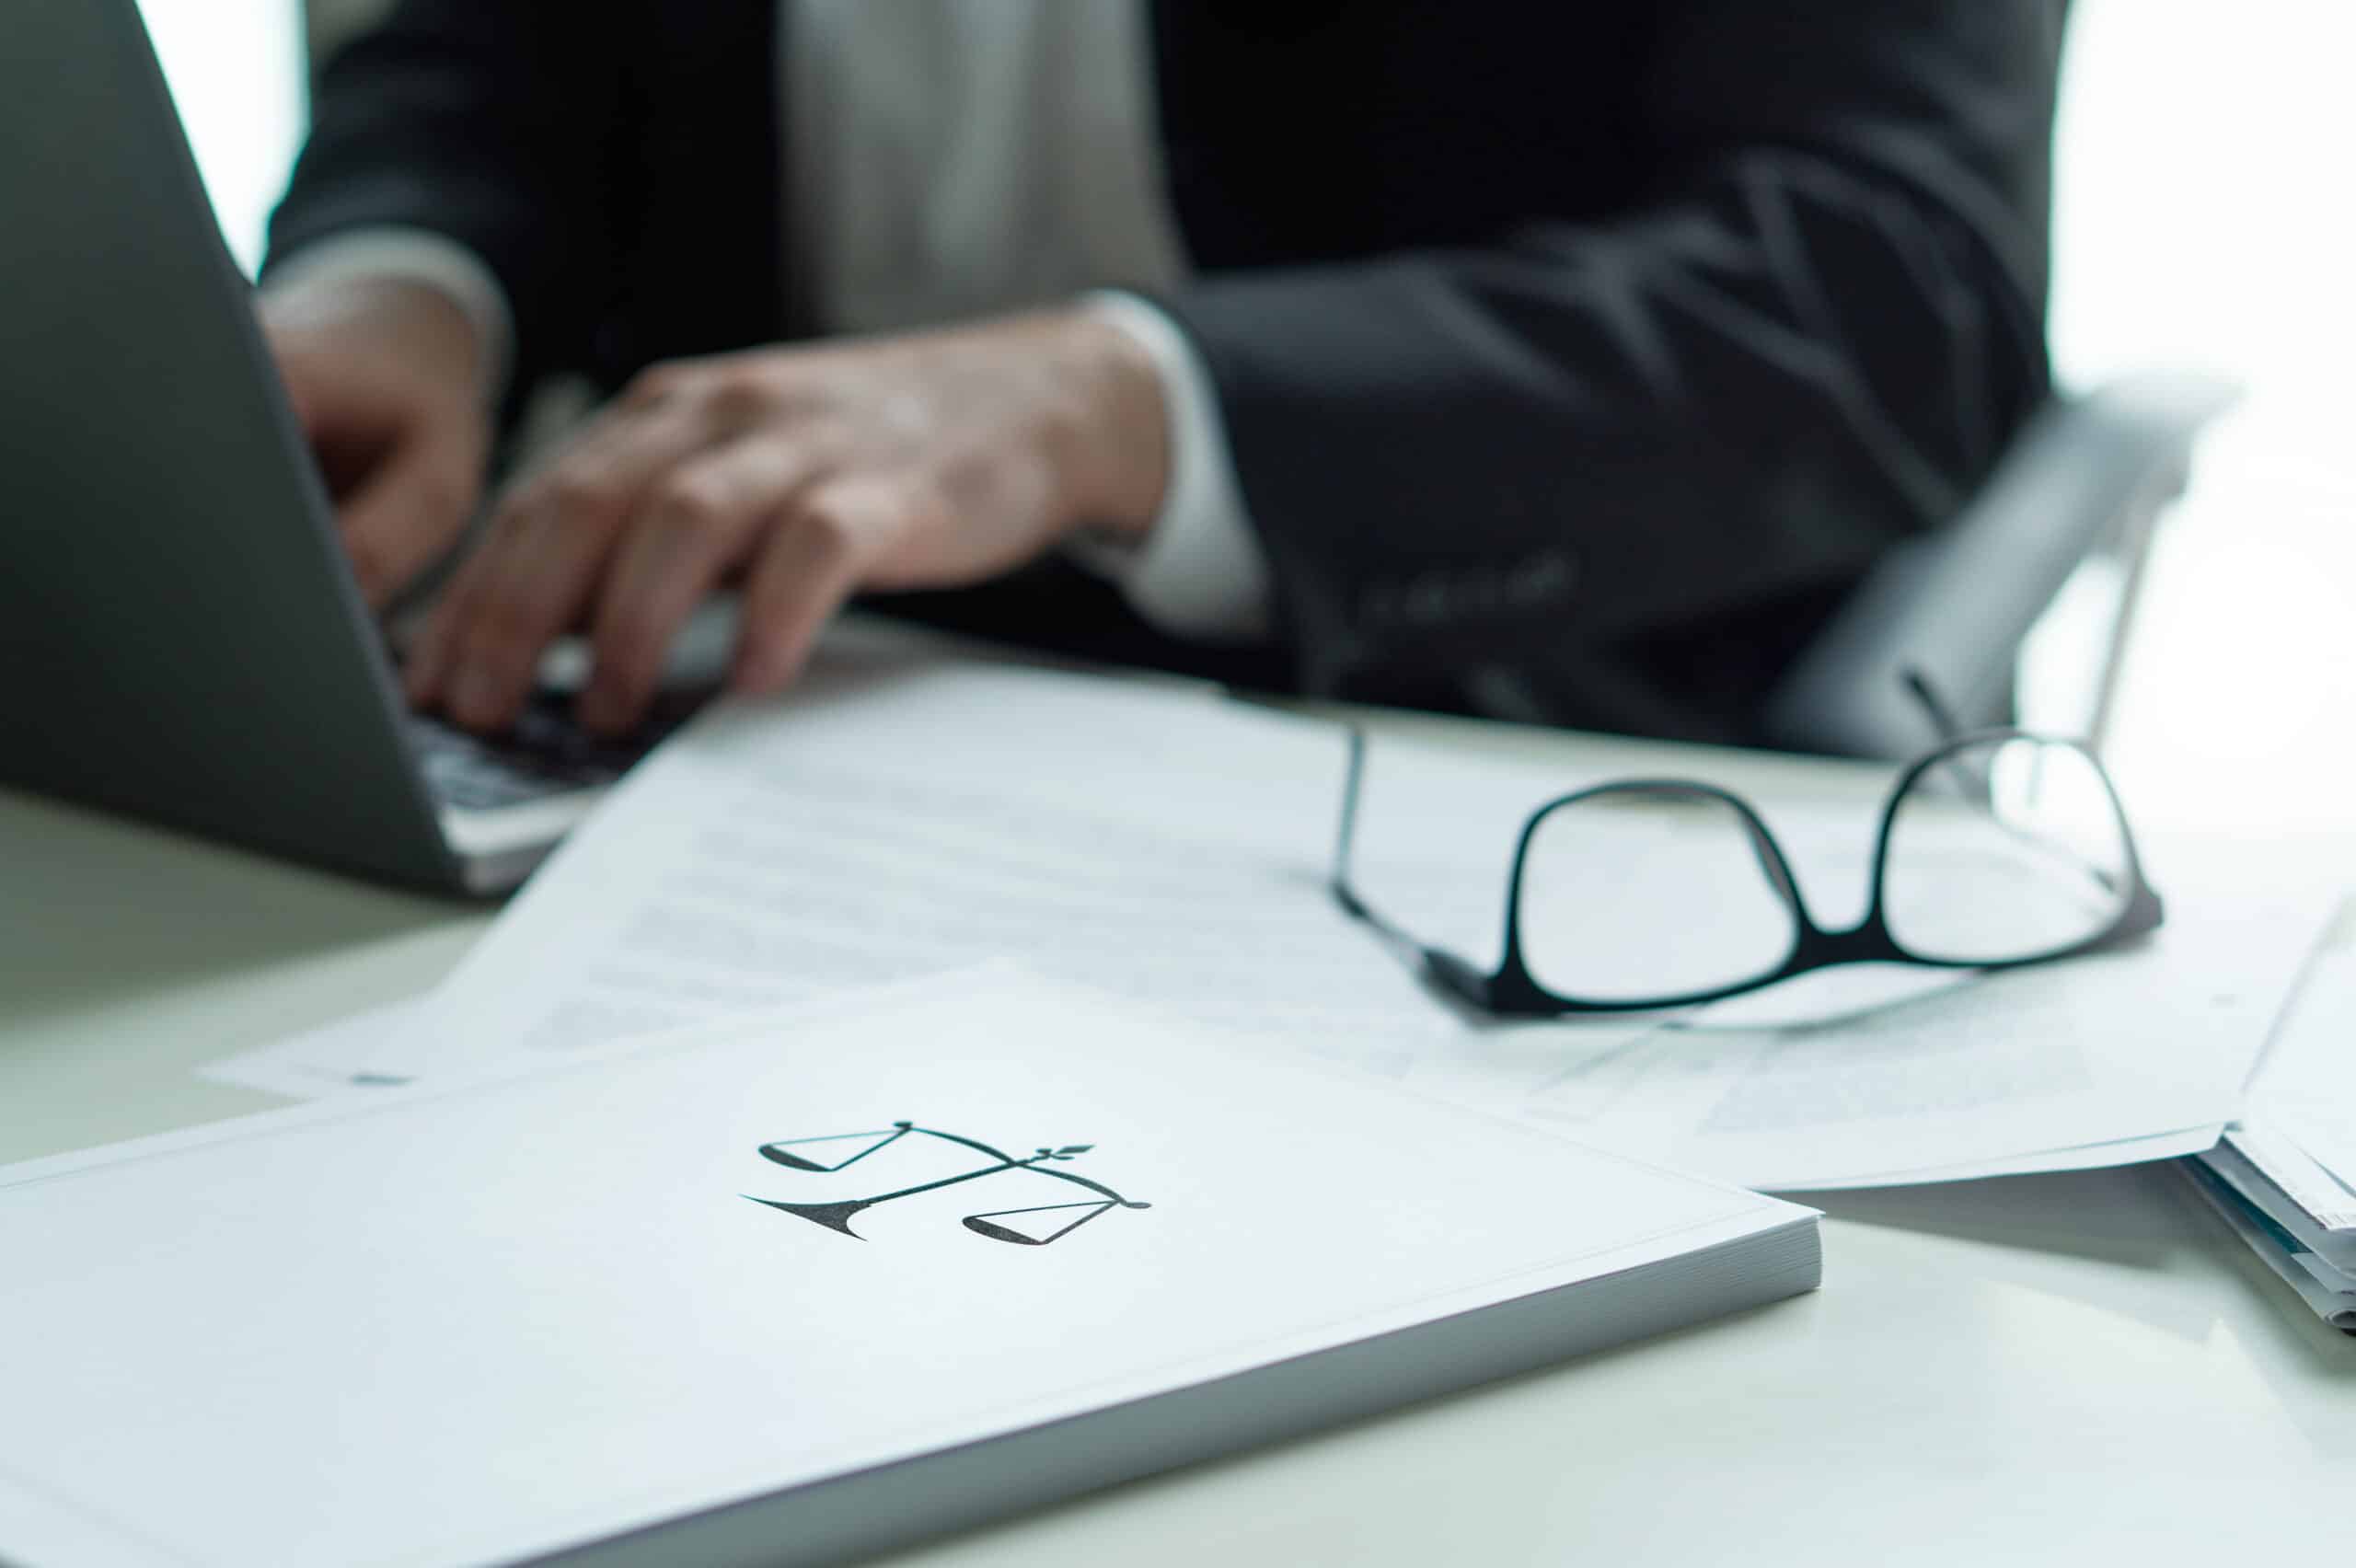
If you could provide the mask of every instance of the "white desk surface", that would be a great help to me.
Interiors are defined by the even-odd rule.
[[[1819,1562],[1832,1563],[2253,1560],[2262,1553],[2340,1555],[2337,1527],[2356,1490],[2356,1340],[2323,1328],[2162,1170],[2140,1170],[1826,1196],[1826,1286],[1815,1295],[1290,1444],[1116,1489],[937,1544],[895,1561],[947,1565],[1329,1563]],[[0,790],[0,1162],[33,1157],[265,1108],[276,1101],[192,1078],[198,1064],[433,983],[489,917]],[[1871,799],[1880,779],[1845,767],[1716,755],[1676,760],[1731,785],[1797,775]],[[1581,765],[1659,758],[1658,748],[1451,725],[1473,744],[1557,749]]]

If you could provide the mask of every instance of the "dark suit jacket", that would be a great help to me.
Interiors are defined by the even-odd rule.
[[[1881,549],[1950,515],[2044,392],[2049,151],[2062,0],[1669,0],[1614,6],[1459,0],[1160,0],[1153,29],[1168,182],[1197,279],[1164,303],[1194,338],[1218,386],[1247,504],[1275,571],[1282,637],[1270,652],[1228,659],[1161,644],[1078,574],[1051,568],[988,591],[920,601],[937,618],[1270,685],[1553,722],[1739,741],[1761,692]],[[611,384],[651,361],[792,337],[806,328],[780,269],[775,0],[402,0],[391,19],[325,66],[315,128],[272,233],[277,253],[359,225],[403,224],[445,232],[486,257],[515,303],[522,375],[578,367]]]

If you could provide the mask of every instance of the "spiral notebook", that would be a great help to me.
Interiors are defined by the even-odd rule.
[[[0,1561],[120,1563],[837,1561],[1117,1480],[1284,1436],[1812,1288],[1821,1266],[1813,1212],[1249,1048],[1095,994],[999,967],[595,1052],[558,1067],[282,1112],[0,1171]]]

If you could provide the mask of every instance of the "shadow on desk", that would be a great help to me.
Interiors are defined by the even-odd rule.
[[[2129,1268],[2160,1269],[2185,1244],[2186,1228],[2166,1205],[2153,1203],[2142,1193],[2159,1173],[2140,1167],[1791,1195],[1846,1223],[1907,1230],[1992,1246],[2067,1255]]]
[[[1914,1233],[1996,1250],[1985,1274],[2135,1320],[2189,1342],[2210,1341],[2225,1324],[2241,1325],[2245,1351],[2281,1375],[2356,1384],[2356,1341],[2319,1322],[2239,1241],[2221,1228],[2165,1164],[1904,1187],[1792,1194],[1841,1224]],[[2184,1275],[2212,1282],[2209,1290],[2187,1292]],[[1836,1270],[1841,1249],[1837,1234],[1826,1242]],[[2256,1311],[2227,1309],[2227,1297]],[[2345,1447],[2348,1435],[2336,1434],[2332,1443]]]
[[[88,1008],[95,998],[125,1001],[191,981],[299,959],[312,953],[400,935],[450,918],[446,905],[19,792],[0,790],[0,986],[9,1023]]]

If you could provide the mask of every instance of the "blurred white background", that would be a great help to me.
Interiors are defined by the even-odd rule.
[[[300,140],[306,114],[304,38],[300,0],[140,0],[140,5],[232,250],[249,274],[260,262],[264,227]]]
[[[2052,338],[2060,375],[2079,388],[2141,367],[2182,366],[2228,374],[2247,386],[2249,398],[2204,444],[2192,491],[2159,536],[2109,755],[2139,816],[2265,827],[2356,821],[2356,405],[2349,378],[2356,344],[2356,98],[2344,90],[2345,62],[2356,57],[2356,6],[2335,0],[2076,0],[2067,58],[2059,151]],[[233,248],[249,270],[259,258],[263,222],[301,133],[303,28],[297,0],[142,0]],[[2076,657],[2075,640],[2046,638],[2026,674],[2029,698],[2073,689]]]
[[[2057,258],[2051,333],[2058,370],[2081,387],[2142,365],[2182,365],[2227,373],[2246,386],[2248,399],[2200,447],[2192,490],[2158,537],[2108,759],[2139,814],[2268,830],[2286,825],[2356,824],[2356,100],[2345,89],[2345,63],[2356,54],[2356,7],[2336,0],[2077,0],[2065,69],[2056,185]]]

